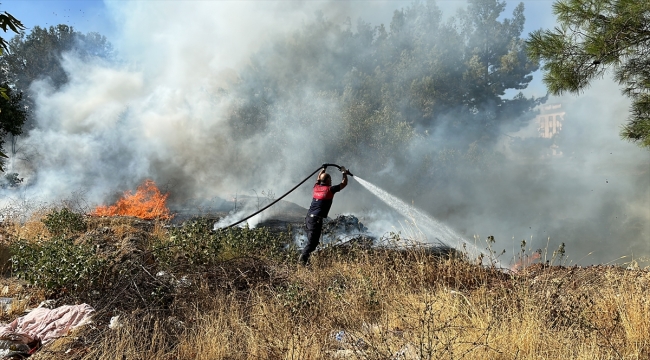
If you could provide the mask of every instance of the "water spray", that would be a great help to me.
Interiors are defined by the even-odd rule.
[[[457,244],[466,249],[475,258],[479,256],[486,261],[493,261],[497,267],[501,267],[500,261],[490,258],[490,254],[483,251],[448,226],[422,211],[413,206],[408,204],[373,184],[356,176],[356,181],[386,204],[406,218],[411,218],[415,226],[424,231],[426,235],[431,236],[436,240],[443,245],[455,248]]]

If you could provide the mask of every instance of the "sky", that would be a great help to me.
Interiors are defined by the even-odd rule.
[[[63,57],[64,66],[71,76],[69,85],[55,92],[44,80],[32,85],[37,103],[37,129],[20,139],[19,146],[25,154],[20,173],[29,185],[16,201],[27,199],[59,200],[76,193],[91,205],[113,200],[127,189],[133,189],[147,176],[188,198],[207,199],[235,194],[254,196],[264,190],[282,194],[322,163],[336,160],[320,158],[316,151],[306,151],[308,134],[293,128],[284,136],[287,143],[284,157],[271,166],[262,162],[258,154],[268,148],[272,139],[263,135],[235,142],[223,117],[228,104],[216,102],[209,94],[248,61],[250,54],[274,37],[301,26],[319,8],[334,22],[360,18],[374,26],[389,23],[394,10],[408,6],[412,1],[122,1],[93,1],[3,0],[0,7],[22,21],[27,28],[65,23],[83,33],[98,32],[107,37],[123,60],[120,64],[84,63],[72,56]],[[580,96],[570,95],[548,100],[561,103],[567,110],[566,132],[574,149],[567,148],[565,159],[561,164],[503,164],[503,182],[485,185],[478,178],[472,189],[421,196],[431,200],[425,210],[467,237],[493,235],[515,252],[521,239],[527,239],[532,248],[545,247],[549,238],[555,248],[569,230],[575,233],[567,247],[576,259],[588,258],[586,262],[607,262],[632,253],[650,256],[650,180],[637,176],[650,166],[650,153],[620,139],[617,131],[626,118],[630,102],[621,95],[619,87],[607,78],[597,81]],[[551,10],[552,1],[524,1],[526,21],[524,33],[556,25]],[[352,195],[336,199],[331,213],[360,213],[369,207],[380,208],[354,181],[346,191]],[[524,94],[539,96],[546,94],[539,71]],[[465,1],[441,1],[437,3],[447,16],[465,5]],[[309,190],[304,186],[286,199],[304,207]],[[276,114],[270,131],[284,132],[284,114]],[[396,183],[409,174],[391,173],[389,164],[377,174],[393,177]],[[233,168],[242,168],[255,175],[245,178],[234,176]],[[311,106],[321,106],[307,90],[302,101]],[[509,3],[503,15],[509,17],[518,2]],[[405,194],[393,194],[408,202],[414,201]],[[526,130],[535,135],[534,123]]]
[[[74,0],[70,1],[42,0],[5,0],[0,3],[0,10],[8,12],[21,21],[26,27],[28,32],[33,26],[47,27],[60,24],[64,24],[72,26],[79,31],[86,33],[89,32],[98,32],[105,35],[112,32],[112,22],[107,13],[107,9],[103,1],[99,0]]]

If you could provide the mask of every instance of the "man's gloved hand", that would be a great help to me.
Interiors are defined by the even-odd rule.
[[[323,163],[321,167],[324,169],[322,170],[326,170],[327,168],[327,163]]]
[[[342,173],[347,175],[348,174],[348,170],[344,167],[342,166],[341,165],[340,170]]]

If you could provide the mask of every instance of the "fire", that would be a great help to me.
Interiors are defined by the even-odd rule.
[[[92,215],[99,216],[132,216],[148,220],[153,219],[171,219],[170,210],[166,206],[166,201],[168,194],[162,194],[153,180],[146,180],[143,184],[138,187],[136,193],[131,193],[130,191],[126,191],[121,199],[111,206],[99,206],[93,211]]]
[[[530,266],[534,261],[539,260],[541,256],[540,252],[535,252],[530,256],[526,256],[521,259],[514,264],[510,269],[511,271],[516,272],[517,272],[528,266]]]

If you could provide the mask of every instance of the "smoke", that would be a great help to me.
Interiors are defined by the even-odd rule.
[[[262,44],[300,24],[310,5],[293,3],[291,7],[265,3],[196,2],[182,7],[141,2],[107,3],[121,31],[114,43],[122,61],[116,64],[82,62],[71,54],[64,54],[63,66],[71,81],[56,92],[45,79],[32,85],[36,103],[35,114],[38,126],[20,141],[21,158],[12,169],[27,177],[26,196],[54,202],[74,190],[84,189],[90,203],[101,203],[113,200],[125,190],[134,188],[146,178],[152,178],[171,193],[170,201],[186,201],[191,198],[205,198],[260,186],[260,178],[267,179],[283,170],[282,162],[263,167],[259,160],[269,142],[263,134],[245,139],[233,140],[226,119],[230,99],[227,93],[217,93],[238,80],[236,69],[246,63],[251,52]],[[272,165],[281,167],[273,172]]]
[[[377,167],[371,149],[347,159],[331,159],[342,131],[337,122],[341,103],[325,91],[334,84],[319,83],[319,88],[286,82],[282,87],[295,87],[291,98],[264,98],[264,82],[251,84],[250,101],[277,101],[271,112],[257,115],[265,121],[253,125],[234,121],[233,110],[242,97],[238,85],[253,80],[241,78],[244,68],[254,69],[269,53],[301,66],[312,61],[329,64],[332,72],[342,71],[335,57],[313,60],[310,53],[287,53],[273,41],[294,36],[296,31],[312,21],[317,11],[340,25],[360,17],[373,26],[390,21],[393,8],[380,2],[230,2],[215,1],[175,2],[107,2],[118,32],[111,40],[121,60],[116,63],[82,62],[71,54],[64,55],[63,65],[71,81],[56,91],[45,80],[33,83],[37,127],[20,140],[12,169],[27,179],[18,196],[27,200],[55,202],[81,192],[90,205],[113,203],[125,190],[134,190],[144,179],[153,179],[169,197],[172,206],[231,206],[234,195],[254,196],[264,188],[283,194],[324,162],[340,163],[374,184],[425,211],[470,239],[495,236],[497,246],[516,254],[523,239],[528,250],[565,243],[569,256],[581,263],[609,262],[623,255],[650,256],[650,152],[618,139],[618,129],[627,116],[629,103],[621,96],[617,85],[603,79],[578,97],[551,98],[548,102],[561,103],[567,114],[561,137],[555,140],[563,156],[544,156],[548,146],[537,146],[535,124],[514,133],[505,128],[494,151],[480,155],[481,165],[465,160],[469,150],[458,151],[445,126],[433,127],[412,140],[406,150],[407,160],[391,159]],[[404,226],[401,218],[351,179],[349,187],[337,195],[331,213],[367,214],[373,223],[387,231]],[[285,199],[303,206],[310,204],[310,181]],[[255,202],[249,201],[223,224],[257,210]],[[318,47],[333,46],[326,36]],[[5,199],[17,196],[7,189]],[[361,11],[369,3],[371,13]],[[425,163],[435,164],[422,172]],[[253,225],[264,218],[252,218]]]
[[[418,177],[417,166],[412,165],[401,173],[392,172],[392,181],[383,180],[386,188],[401,188],[400,196],[429,212],[461,232],[466,240],[477,239],[477,247],[486,248],[488,235],[497,240],[493,248],[506,250],[506,257],[514,257],[521,249],[523,239],[528,254],[538,249],[546,250],[550,254],[565,243],[569,262],[583,264],[632,261],[646,258],[650,252],[650,152],[619,138],[619,131],[629,114],[629,100],[621,95],[617,84],[606,78],[593,83],[592,87],[579,96],[570,95],[549,98],[548,104],[560,104],[566,113],[561,133],[553,141],[557,147],[555,156],[549,147],[552,142],[537,143],[537,124],[533,122],[526,128],[514,133],[504,134],[494,153],[484,159],[488,166],[453,166],[453,172],[442,165],[422,179],[421,185],[411,190],[402,184],[412,184],[411,178]],[[422,159],[428,145],[414,142],[411,156]],[[426,181],[446,177],[453,180],[442,185],[427,187]],[[444,143],[444,134],[434,134],[426,142]],[[451,153],[454,163],[460,157]]]

